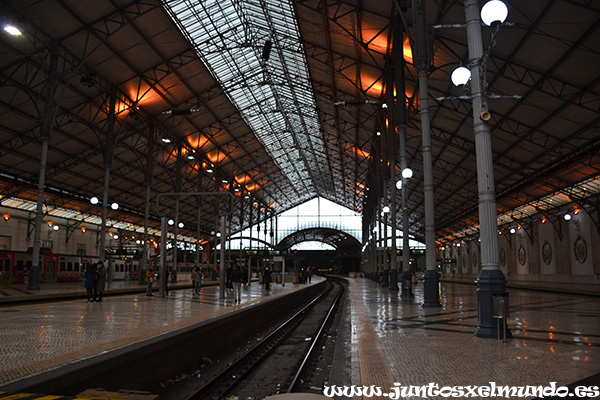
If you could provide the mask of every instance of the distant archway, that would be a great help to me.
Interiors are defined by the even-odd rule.
[[[281,240],[276,247],[281,250],[287,250],[297,244],[308,241],[314,241],[326,243],[331,246],[337,251],[344,251],[349,252],[360,251],[362,245],[354,236],[340,230],[330,228],[314,227],[300,230],[292,233]]]

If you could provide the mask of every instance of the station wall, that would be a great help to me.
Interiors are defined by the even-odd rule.
[[[583,211],[571,217],[570,221],[559,218],[543,223],[539,221],[530,225],[524,225],[513,234],[504,231],[498,236],[499,252],[499,266],[509,282],[538,282],[575,284],[582,285],[600,285],[600,236],[597,228],[589,214]],[[443,276],[449,278],[467,279],[476,278],[481,268],[480,251],[480,243],[476,240],[467,240],[449,247],[440,253]]]

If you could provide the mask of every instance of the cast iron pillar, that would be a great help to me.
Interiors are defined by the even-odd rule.
[[[482,268],[477,279],[478,319],[474,334],[479,337],[493,338],[497,337],[497,323],[493,316],[492,295],[497,292],[506,292],[506,280],[499,266],[497,215],[493,171],[493,160],[490,130],[485,121],[480,118],[481,113],[487,110],[482,84],[483,74],[481,64],[484,55],[482,42],[480,13],[478,0],[465,0],[464,5],[465,9],[469,62],[471,73],[471,84],[477,169],[479,201],[479,213],[481,248],[481,258]],[[507,336],[511,335],[508,330]]]

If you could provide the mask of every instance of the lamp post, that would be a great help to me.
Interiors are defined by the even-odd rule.
[[[401,159],[402,172],[401,173],[402,178],[401,185],[397,183],[397,187],[400,186],[402,193],[402,200],[403,240],[403,249],[402,253],[403,261],[403,265],[401,279],[401,288],[402,292],[400,296],[409,298],[413,297],[412,286],[412,272],[410,268],[410,247],[409,243],[408,218],[407,197],[406,184],[408,179],[409,179],[414,175],[411,169],[406,167],[406,158],[404,153]],[[401,149],[405,149],[405,145],[401,145]],[[401,135],[401,142],[405,140]]]
[[[425,242],[426,246],[425,255],[425,271],[423,275],[424,299],[423,307],[441,307],[439,296],[439,274],[437,270],[435,241],[434,200],[434,192],[432,165],[431,146],[430,118],[428,102],[428,82],[427,73],[430,62],[426,48],[427,44],[427,33],[425,23],[425,0],[413,0],[413,17],[415,29],[415,38],[416,44],[413,53],[415,61],[414,65],[418,73],[419,81],[419,97],[421,105],[421,120],[422,142],[425,219]]]
[[[478,337],[497,337],[496,321],[493,317],[492,294],[498,292],[506,292],[506,280],[499,266],[497,214],[493,173],[493,162],[490,130],[483,117],[483,113],[487,111],[484,89],[482,85],[483,73],[480,63],[484,56],[481,29],[478,0],[464,0],[466,22],[469,62],[472,77],[471,84],[477,169],[479,204],[479,214],[481,245],[481,270],[477,278],[478,320],[474,333]],[[492,0],[494,7],[499,5],[500,1]],[[496,23],[497,19],[492,17],[491,23]]]
[[[390,207],[386,205],[382,208],[381,214],[381,218],[384,231],[383,238],[383,260],[382,258],[383,266],[383,272],[382,287],[389,287],[390,268],[390,264],[388,258],[389,251],[388,244],[388,238],[389,240],[388,231],[388,215],[390,211]]]
[[[40,280],[41,270],[40,261],[41,231],[43,212],[43,207],[48,148],[54,122],[55,105],[54,105],[58,59],[58,51],[54,51],[51,57],[50,68],[46,85],[46,103],[42,123],[40,129],[40,133],[42,144],[37,200],[34,234],[34,240],[32,254],[32,264],[30,270],[30,276],[28,286],[28,290],[40,290]]]

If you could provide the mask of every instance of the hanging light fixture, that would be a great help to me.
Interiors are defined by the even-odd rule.
[[[454,70],[451,76],[452,81],[455,86],[459,86],[466,85],[470,79],[471,77],[471,72],[468,68],[461,66]]]
[[[505,21],[508,15],[508,8],[502,1],[498,0],[491,0],[485,4],[481,10],[481,18],[484,23],[489,26],[495,26],[499,25]]]
[[[22,35],[22,33],[19,29],[14,26],[10,25],[6,25],[4,28],[4,32],[5,31],[11,35],[14,36],[18,36]]]
[[[111,208],[114,210],[117,210],[119,207],[118,203],[114,202],[111,204]]]
[[[410,168],[406,168],[402,170],[402,175],[405,179],[409,179],[413,176],[413,172]]]

